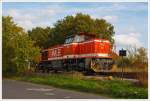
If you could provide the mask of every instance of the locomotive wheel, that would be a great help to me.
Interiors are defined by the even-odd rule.
[[[91,60],[90,64],[90,68],[95,72],[100,72],[102,68],[102,67],[98,62],[97,60]]]

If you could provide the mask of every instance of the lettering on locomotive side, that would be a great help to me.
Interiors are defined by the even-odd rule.
[[[61,56],[61,49],[57,48],[59,49],[53,49],[52,52],[52,56],[54,57]]]

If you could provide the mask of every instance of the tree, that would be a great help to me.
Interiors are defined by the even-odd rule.
[[[38,47],[43,48],[47,47],[47,42],[50,37],[50,35],[49,35],[51,31],[51,28],[49,27],[45,28],[39,27],[35,27],[37,28],[33,28],[33,29],[28,31],[28,33],[31,38],[31,39],[35,41],[35,46],[40,46]]]
[[[2,34],[3,32],[2,36],[2,40],[3,38],[2,43],[2,60],[3,58],[2,62],[3,72],[6,73],[9,71],[11,71],[9,72],[13,71],[15,68],[14,69],[15,65],[12,60],[15,56],[15,52],[13,46],[12,48],[13,38],[15,34],[16,33],[20,33],[22,30],[22,28],[17,26],[14,23],[12,19],[12,17],[8,16],[6,17],[2,17]]]
[[[31,39],[35,41],[35,46],[39,46],[41,48],[46,48],[53,45],[58,44],[63,44],[65,40],[66,37],[72,35],[77,34],[81,32],[89,33],[92,34],[96,35],[96,37],[110,40],[112,43],[113,45],[114,41],[113,36],[115,34],[113,25],[109,24],[111,23],[106,22],[106,20],[102,19],[93,19],[87,14],[77,13],[76,16],[67,16],[64,18],[60,20],[59,20],[55,23],[53,28],[47,27],[48,28],[43,28],[39,27],[33,28],[34,29],[28,31],[29,35],[31,38]]]
[[[94,25],[94,29],[93,33],[96,33],[97,34],[99,38],[106,39],[110,40],[112,44],[114,43],[114,39],[113,38],[114,34],[115,34],[113,25],[109,24],[111,23],[106,22],[106,20],[102,19],[96,19]]]
[[[62,44],[64,41],[66,36],[67,36],[80,33],[81,32],[89,33],[94,34],[99,38],[107,39],[111,41],[113,45],[114,41],[113,36],[115,34],[113,25],[109,24],[111,23],[106,22],[106,20],[102,19],[93,19],[88,15],[80,13],[77,13],[76,16],[67,16],[63,19],[62,20],[58,20],[55,24],[53,29],[52,32],[54,36],[55,41],[54,44]]]
[[[123,58],[123,61],[121,57],[120,56],[117,60],[118,66],[119,66],[123,63],[125,65],[129,67],[137,68],[144,69],[148,67],[148,63],[147,50],[143,47],[135,48],[137,47],[131,47],[127,49],[127,56]]]
[[[23,29],[16,24],[14,22],[12,18],[13,17],[7,16],[6,17],[2,17],[2,39],[3,37],[2,44],[2,59],[3,74],[6,75],[13,72],[17,73],[18,72],[24,72],[27,66],[27,64],[26,60],[31,61],[35,61],[35,63],[38,59],[35,58],[39,58],[40,49],[38,47],[34,47],[33,45],[34,43],[30,38],[27,33],[24,32]]]

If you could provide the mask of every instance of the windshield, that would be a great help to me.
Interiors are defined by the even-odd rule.
[[[72,42],[76,43],[85,41],[85,39],[88,40],[86,39],[90,39],[84,35],[74,35],[76,36],[72,36],[67,38],[66,37],[65,44],[74,43]]]
[[[70,37],[66,39],[65,42],[66,44],[71,43],[72,43],[74,38],[72,37]]]
[[[84,36],[82,35],[76,35],[74,39],[74,42],[80,42],[84,41]]]

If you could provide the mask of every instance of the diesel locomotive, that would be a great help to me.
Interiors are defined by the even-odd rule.
[[[95,35],[84,33],[78,33],[80,34],[73,35],[66,37],[65,42],[64,44],[60,45],[56,45],[48,48],[41,51],[41,60],[36,69],[37,70],[42,70],[43,72],[56,71],[87,71],[98,72],[102,71],[109,70],[111,69],[113,64],[112,55],[112,46],[109,40],[97,38],[96,39]]]

